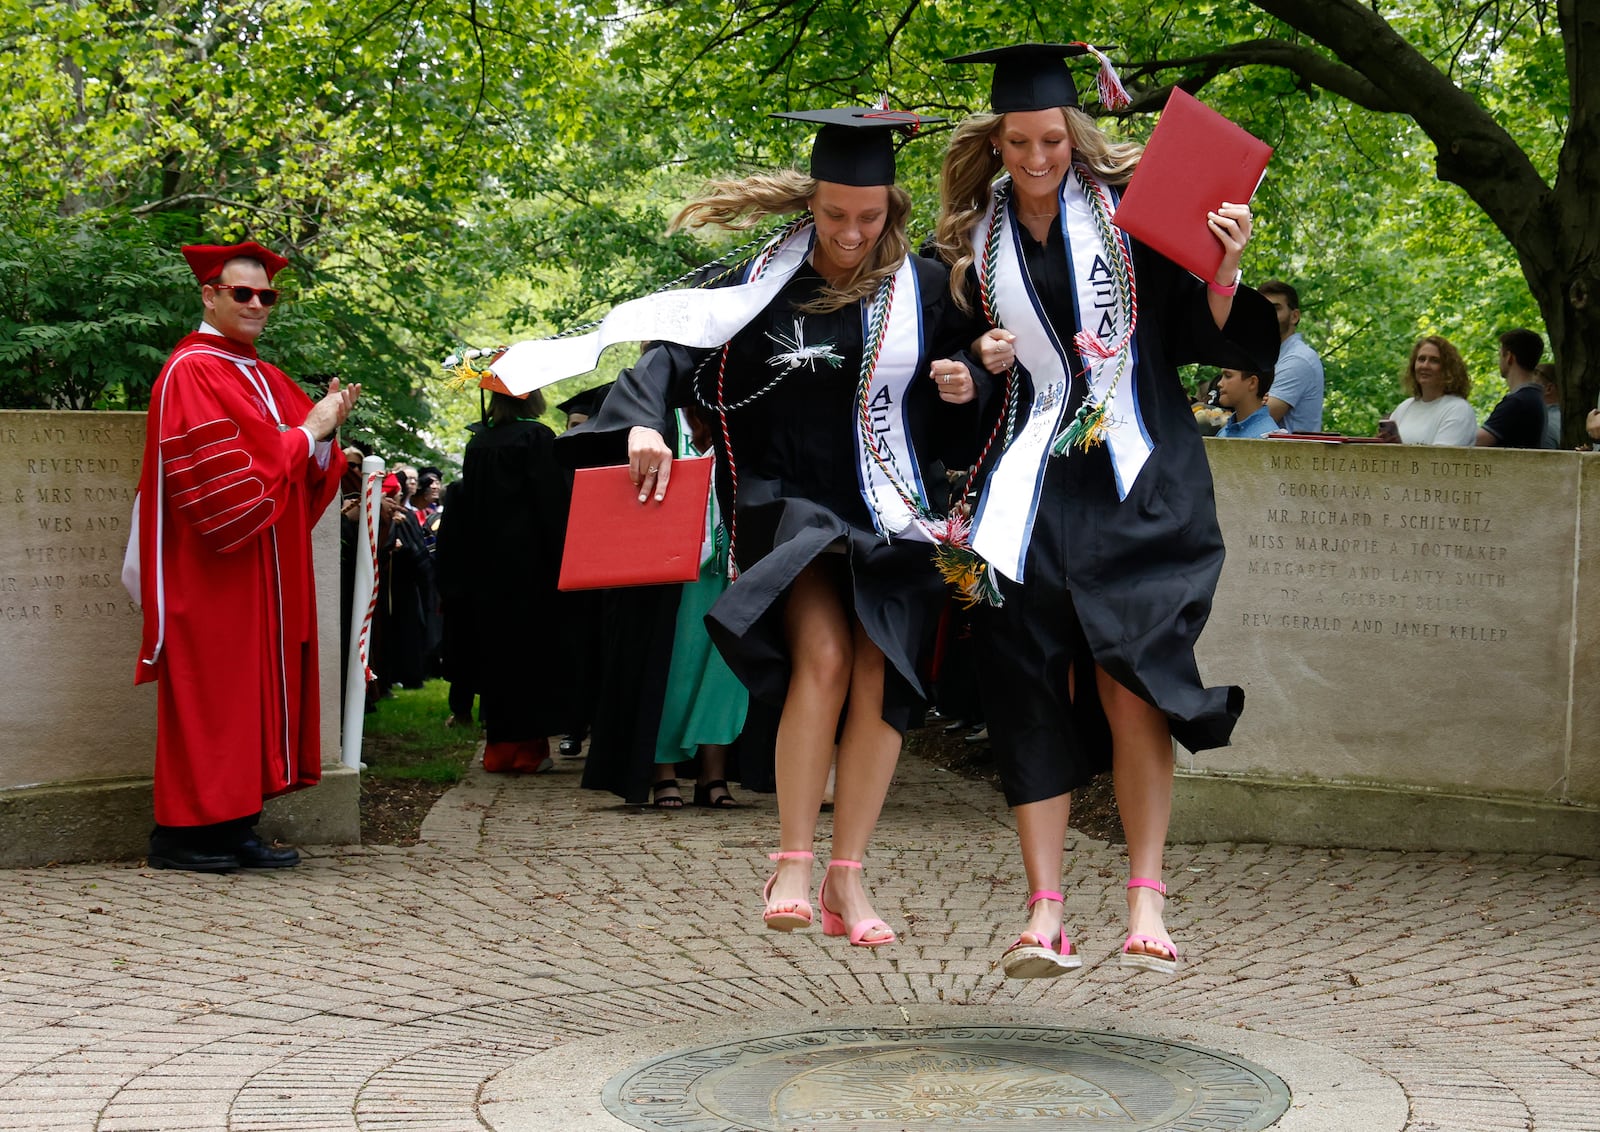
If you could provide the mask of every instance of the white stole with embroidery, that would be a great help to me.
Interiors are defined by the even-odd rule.
[[[909,431],[906,396],[918,375],[918,362],[922,352],[921,304],[915,269],[909,255],[895,274],[881,350],[867,393],[868,424],[887,471],[869,449],[859,419],[856,423],[856,443],[861,489],[880,533],[933,543],[933,536],[898,491],[890,475],[923,507],[927,496]],[[872,302],[862,302],[864,350],[870,350]]]
[[[1125,497],[1153,449],[1138,410],[1136,383],[1137,358],[1134,343],[1109,359],[1088,358],[1074,349],[1069,332],[1064,342],[1060,333],[1085,328],[1110,346],[1127,332],[1128,307],[1119,300],[1112,268],[1076,165],[1061,185],[1060,220],[1074,275],[1076,327],[1053,327],[1043,315],[1040,299],[1026,269],[1020,242],[1023,232],[1007,207],[995,218],[997,194],[992,194],[988,211],[971,238],[980,264],[990,222],[999,226],[997,255],[993,264],[993,292],[1001,324],[1015,336],[1015,356],[1031,377],[1034,397],[1026,423],[999,458],[973,517],[972,548],[1005,577],[1021,582],[1051,448],[1069,398],[1072,373],[1089,369],[1088,403],[1108,399],[1106,433],[1120,498]]]

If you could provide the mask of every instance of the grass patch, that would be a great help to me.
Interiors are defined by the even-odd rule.
[[[436,678],[417,690],[396,689],[392,697],[379,701],[376,711],[365,716],[362,758],[367,765],[366,775],[376,779],[421,781],[449,785],[461,780],[472,760],[481,734],[475,726],[446,727],[445,722],[449,715],[447,682]]]

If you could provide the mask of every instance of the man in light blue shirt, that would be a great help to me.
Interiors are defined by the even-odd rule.
[[[1233,416],[1216,434],[1223,438],[1261,438],[1282,430],[1270,413],[1267,403],[1267,392],[1274,384],[1273,374],[1222,369],[1216,385],[1218,404],[1233,411]]]
[[[1258,291],[1271,301],[1277,313],[1280,332],[1280,352],[1272,381],[1273,391],[1266,401],[1272,417],[1285,429],[1292,432],[1322,432],[1325,376],[1320,358],[1297,331],[1301,313],[1297,291],[1290,284],[1277,280],[1270,280],[1257,287]]]

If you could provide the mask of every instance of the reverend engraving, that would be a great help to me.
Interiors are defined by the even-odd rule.
[[[7,757],[0,761],[0,792],[12,787],[148,773],[154,722],[154,696],[132,684],[141,630],[141,613],[120,582],[145,437],[144,414],[49,411],[0,411],[0,518],[8,535],[0,541],[0,645],[9,663],[5,691],[0,696],[0,726],[7,738]]]
[[[1230,533],[1229,556],[1242,556],[1251,600],[1236,614],[1240,628],[1288,635],[1327,634],[1488,644],[1510,641],[1520,630],[1499,596],[1519,569],[1515,525],[1529,518],[1498,502],[1493,486],[1494,468],[1489,462],[1455,455],[1304,450],[1291,442],[1275,442],[1262,453],[1261,472],[1272,483],[1271,502],[1244,530]]]
[[[76,423],[66,413],[16,413],[0,430],[0,471],[9,485],[12,537],[0,545],[0,625],[12,626],[71,621],[137,620],[138,608],[120,586],[120,572],[143,449],[143,425],[95,423],[104,417],[84,415],[85,424]],[[18,644],[11,630],[5,630],[8,645]]]

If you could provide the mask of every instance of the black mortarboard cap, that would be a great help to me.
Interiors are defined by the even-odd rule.
[[[809,173],[817,180],[856,186],[892,185],[895,181],[895,159],[894,136],[898,130],[912,136],[924,124],[943,120],[906,111],[868,108],[841,108],[777,113],[772,116],[820,125],[813,146]]]
[[[972,53],[945,59],[948,64],[982,63],[995,64],[991,90],[991,109],[996,113],[1040,110],[1059,107],[1077,107],[1079,99],[1066,59],[1088,53],[1092,49],[1085,43],[1057,44],[1026,43]]]
[[[591,417],[596,415],[615,382],[608,382],[604,384],[584,390],[568,398],[556,406],[557,411],[569,416],[576,413]]]

